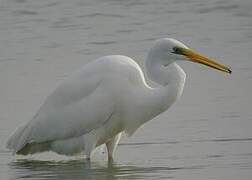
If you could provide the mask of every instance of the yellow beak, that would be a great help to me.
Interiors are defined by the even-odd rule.
[[[218,63],[214,60],[209,58],[194,51],[190,49],[182,48],[181,47],[180,52],[183,56],[184,55],[190,59],[191,61],[206,65],[213,68],[224,72],[229,73],[231,74],[232,72],[229,68],[219,63]]]

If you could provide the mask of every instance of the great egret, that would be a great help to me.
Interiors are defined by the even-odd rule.
[[[78,72],[63,81],[47,99],[33,119],[18,128],[9,139],[7,143],[7,148],[12,149],[14,153],[24,155],[47,151],[53,151],[59,154],[72,155],[84,152],[89,159],[92,151],[97,147],[103,144],[106,144],[109,160],[113,159],[113,155],[119,141],[122,132],[132,135],[140,126],[166,110],[181,96],[185,81],[186,75],[182,68],[174,62],[179,60],[191,61],[203,64],[224,72],[231,73],[230,69],[192,50],[177,40],[168,38],[157,40],[148,53],[145,64],[147,77],[162,86],[158,87],[150,87],[146,82],[145,78],[141,69],[135,61],[128,57],[120,55],[114,55],[102,57],[86,65]]]

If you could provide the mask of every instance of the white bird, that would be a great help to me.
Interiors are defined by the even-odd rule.
[[[146,58],[146,76],[161,86],[155,87],[150,87],[146,82],[143,72],[138,64],[132,59],[126,56],[118,55],[114,55],[102,57],[84,66],[81,70],[64,80],[46,100],[32,120],[19,127],[8,140],[7,147],[15,153],[24,155],[47,151],[53,151],[59,154],[73,155],[84,152],[89,160],[93,150],[100,145],[106,144],[109,160],[113,160],[113,155],[121,136],[122,132],[131,135],[143,124],[157,116],[168,109],[181,95],[184,87],[186,75],[182,68],[175,63],[181,60],[197,62],[228,73],[232,73],[230,69],[204,56],[197,53],[180,42],[174,39],[165,38],[156,41],[154,45],[150,50]]]

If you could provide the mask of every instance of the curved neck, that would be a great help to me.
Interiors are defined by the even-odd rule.
[[[159,59],[149,58],[152,56],[148,56],[146,60],[146,74],[148,78],[162,86],[160,87],[153,88],[147,85],[146,84],[147,90],[143,92],[141,90],[141,94],[137,94],[138,98],[135,99],[141,99],[141,112],[134,120],[134,127],[131,122],[127,126],[126,131],[128,135],[133,134],[138,127],[148,121],[152,119],[166,110],[181,96],[184,86],[186,76],[184,72],[181,67],[176,64],[177,63],[172,62],[166,67],[162,65],[161,61]]]
[[[182,94],[185,82],[186,75],[182,68],[174,62],[172,61],[166,66],[162,65],[162,60],[152,58],[152,56],[148,56],[146,60],[146,73],[148,78],[149,78],[156,83],[157,83],[162,86],[160,87],[151,89],[156,93],[153,93],[152,101],[154,102],[157,107],[160,107],[158,111],[154,114],[153,115],[155,116],[168,109],[181,95]]]

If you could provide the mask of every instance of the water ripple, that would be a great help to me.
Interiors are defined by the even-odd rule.
[[[218,138],[216,139],[205,139],[193,141],[194,142],[243,142],[252,141],[252,138]]]
[[[240,6],[238,4],[235,4],[231,5],[219,5],[214,7],[208,8],[203,8],[197,11],[200,13],[208,13],[218,11],[229,11],[234,9],[238,9]]]
[[[91,14],[87,14],[78,16],[76,17],[83,18],[93,18],[102,17],[117,18],[123,18],[126,16],[119,14],[115,14],[101,13],[89,13]]]
[[[180,142],[178,141],[170,141],[168,142],[145,142],[131,143],[121,143],[118,145],[123,146],[132,146],[147,145],[161,145],[172,144],[176,144]]]
[[[175,171],[200,169],[204,167],[202,166],[176,167],[165,167],[161,166],[149,167],[141,167],[126,165],[111,163],[106,164],[108,165],[103,166],[96,163],[91,163],[84,160],[57,161],[59,162],[50,161],[28,160],[22,159],[14,162],[8,163],[11,169],[15,170],[15,178],[17,179],[21,178],[30,179],[105,179],[135,179],[152,178],[157,177],[156,174],[160,174],[161,172],[165,171],[169,174]]]
[[[39,14],[35,11],[27,10],[15,10],[17,11],[13,11],[13,13],[15,16],[24,15],[35,15]]]
[[[115,41],[92,41],[94,42],[90,42],[86,44],[97,45],[105,45],[114,44],[117,42]]]

